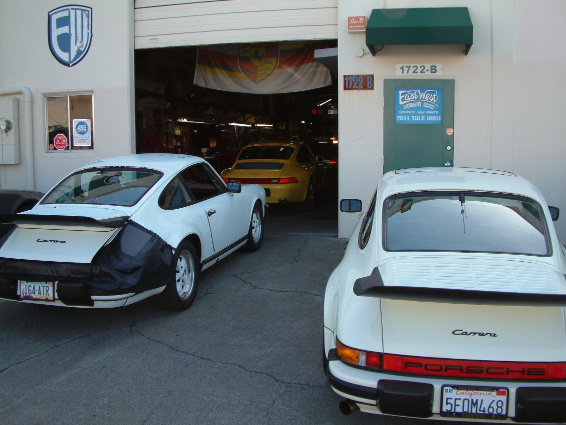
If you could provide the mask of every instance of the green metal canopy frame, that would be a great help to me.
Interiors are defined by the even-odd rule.
[[[366,30],[366,43],[373,56],[386,45],[414,45],[447,44],[461,44],[465,45],[464,52],[467,56],[473,42],[473,26],[467,7],[447,7],[443,8],[415,8],[393,9],[374,9],[369,19]]]

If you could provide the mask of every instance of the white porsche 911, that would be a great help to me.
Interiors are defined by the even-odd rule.
[[[333,391],[343,397],[340,407],[344,414],[359,409],[364,412],[422,418],[495,422],[566,423],[566,269],[565,250],[557,238],[552,220],[558,218],[558,209],[547,206],[539,190],[526,180],[508,172],[459,168],[398,170],[384,175],[349,241],[342,261],[329,278],[324,299],[324,367]],[[361,201],[341,200],[341,209],[346,212],[361,212]]]
[[[0,216],[0,222],[13,224],[0,238],[0,298],[13,301],[75,307],[115,307],[131,304],[156,294],[163,306],[175,310],[187,309],[196,297],[199,273],[242,246],[254,252],[262,245],[265,208],[265,190],[257,185],[226,184],[207,162],[198,157],[170,154],[140,154],[111,158],[87,164],[66,177],[52,189],[30,210],[23,213]]]

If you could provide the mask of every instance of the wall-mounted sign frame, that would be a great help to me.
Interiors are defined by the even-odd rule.
[[[374,90],[374,82],[375,80],[374,75],[344,75],[344,90]]]
[[[397,88],[395,102],[395,124],[442,124],[443,118],[443,88]]]

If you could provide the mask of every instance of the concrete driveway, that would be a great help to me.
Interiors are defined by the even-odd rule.
[[[330,390],[321,369],[322,310],[324,288],[327,277],[343,255],[344,240],[324,235],[281,235],[271,231],[266,237],[262,249],[255,253],[238,252],[202,273],[198,297],[190,309],[181,313],[164,312],[147,300],[123,309],[105,310],[90,310],[36,306],[0,301],[0,424],[7,425],[48,424],[203,424],[374,423],[375,418],[359,416],[349,421],[338,412],[338,398]]]

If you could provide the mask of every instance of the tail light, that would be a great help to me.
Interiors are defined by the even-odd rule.
[[[344,361],[355,365],[377,369],[381,369],[382,359],[382,354],[380,353],[369,352],[352,348],[347,346],[343,344],[338,340],[336,340],[337,345],[337,349],[339,357]]]
[[[290,177],[288,178],[223,178],[224,182],[228,183],[231,181],[239,182],[243,184],[283,184],[298,183],[298,179],[294,177]]]
[[[337,339],[336,342],[338,355],[342,361],[358,366],[382,370],[386,372],[405,374],[465,378],[519,380],[566,380],[566,362],[516,362],[433,358],[417,357],[365,351],[346,346]]]

